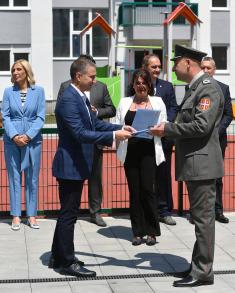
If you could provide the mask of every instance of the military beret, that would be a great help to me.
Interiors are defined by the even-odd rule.
[[[174,61],[178,59],[179,58],[185,57],[196,60],[200,62],[201,62],[202,58],[206,56],[208,54],[203,52],[202,52],[192,48],[190,48],[176,44],[175,47],[175,54],[174,58],[173,58],[169,60]]]

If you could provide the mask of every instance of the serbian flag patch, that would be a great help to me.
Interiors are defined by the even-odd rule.
[[[202,98],[199,103],[199,109],[203,111],[207,110],[209,109],[211,105],[211,101],[210,98]]]

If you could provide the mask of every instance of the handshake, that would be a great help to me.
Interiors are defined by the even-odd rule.
[[[122,130],[115,131],[115,139],[120,141],[128,139],[134,136],[138,131],[136,131],[133,127],[126,125],[124,125],[122,129]],[[153,126],[149,127],[151,128],[138,132],[147,132],[151,135],[161,137],[165,136],[164,135],[165,123],[161,123],[161,124]]]

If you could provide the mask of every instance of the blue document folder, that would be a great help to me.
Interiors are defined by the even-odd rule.
[[[132,127],[136,129],[137,131],[134,135],[136,136],[134,137],[151,139],[154,137],[148,133],[148,128],[154,125],[158,124],[159,116],[160,116],[160,112],[159,110],[143,109],[138,109],[136,112],[136,114],[134,120],[132,124]]]

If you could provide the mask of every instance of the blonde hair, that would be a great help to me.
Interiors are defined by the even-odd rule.
[[[22,66],[26,73],[26,76],[28,83],[30,86],[35,84],[35,81],[33,72],[31,66],[27,60],[23,59],[20,59],[15,62],[14,63],[11,68],[11,81],[14,85],[15,83],[15,81],[12,74],[13,70],[13,68],[16,64],[20,63],[19,64]]]

